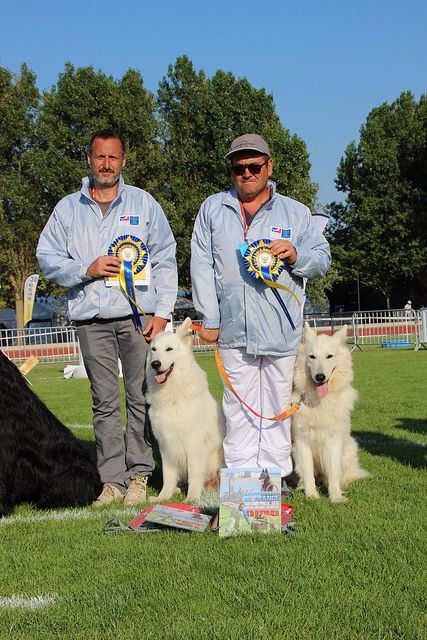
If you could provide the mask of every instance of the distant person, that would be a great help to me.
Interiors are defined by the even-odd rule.
[[[177,273],[175,255],[175,241],[163,210],[149,193],[124,183],[121,172],[126,163],[125,145],[121,136],[112,129],[95,132],[89,143],[87,161],[93,175],[83,178],[82,190],[65,197],[57,204],[40,237],[37,256],[41,269],[47,278],[68,289],[68,312],[70,320],[75,321],[84,364],[90,380],[93,405],[93,423],[96,441],[97,464],[104,489],[93,506],[102,506],[118,500],[130,505],[146,501],[147,480],[154,468],[152,449],[145,440],[146,402],[142,391],[148,342],[165,329],[176,299],[177,291]],[[119,276],[122,257],[148,271],[149,279],[145,286],[136,286],[134,292],[141,314],[136,306],[132,310],[129,300],[118,286],[107,286],[107,278]],[[123,435],[118,365],[119,356],[122,365],[126,399],[127,432]]]
[[[292,473],[290,419],[270,422],[263,417],[274,417],[289,407],[296,350],[300,342],[302,327],[301,307],[304,295],[304,278],[312,278],[324,275],[331,261],[328,243],[306,206],[288,197],[278,194],[274,183],[270,179],[274,167],[268,144],[259,134],[245,134],[233,140],[227,156],[233,186],[229,191],[215,194],[203,202],[195,222],[192,238],[191,268],[194,306],[203,320],[200,337],[210,343],[218,343],[225,370],[235,391],[260,417],[249,411],[228,387],[224,387],[223,404],[226,421],[226,436],[223,444],[227,467],[280,467],[282,479]],[[278,290],[281,301],[274,294],[274,290],[261,279],[252,277],[256,271],[262,274],[277,262],[276,255],[284,261],[277,282],[287,289]],[[260,240],[267,240],[268,250],[260,249]],[[252,268],[259,258],[262,268]]]
[[[412,303],[411,300],[408,300],[404,306],[405,313],[406,317],[413,317],[414,315],[414,311],[412,307]]]

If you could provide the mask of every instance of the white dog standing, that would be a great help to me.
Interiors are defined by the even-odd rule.
[[[213,484],[217,481],[220,468],[224,466],[223,449],[222,445],[225,428],[223,415],[216,401],[209,391],[207,377],[194,358],[192,347],[191,319],[187,318],[175,333],[161,333],[151,342],[147,363],[147,376],[149,412],[153,434],[158,442],[162,460],[163,480],[163,487],[157,499],[164,500],[169,498],[178,491],[178,481],[188,481],[187,501],[199,501],[204,484]]]
[[[346,345],[347,325],[331,336],[324,334],[319,335],[306,323],[304,328],[303,341],[298,350],[294,378],[293,402],[298,402],[303,397],[299,410],[294,413],[292,420],[292,427],[295,467],[307,496],[313,498],[319,498],[314,478],[320,474],[327,484],[331,502],[343,502],[347,500],[342,493],[343,487],[350,482],[369,475],[358,463],[358,449],[357,444],[350,434],[350,415],[358,395],[351,383],[353,378],[351,353]]]

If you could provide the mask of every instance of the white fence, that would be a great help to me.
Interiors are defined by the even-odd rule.
[[[351,340],[355,348],[364,351],[363,347],[376,346],[393,349],[404,348],[417,350],[421,348],[425,348],[427,339],[424,335],[427,331],[425,324],[427,320],[426,310],[415,311],[399,310],[362,311],[353,314],[353,326]]]
[[[75,327],[71,326],[65,327],[50,327],[0,330],[0,348],[11,360],[19,364],[31,356],[36,356],[40,363],[79,363],[79,348],[76,331]]]
[[[40,364],[53,363],[80,364],[79,355],[79,345],[75,326],[66,327],[48,327],[28,329],[8,329],[0,330],[0,349],[13,361],[20,364],[31,356],[36,356]],[[193,343],[194,351],[201,352],[214,350],[214,346],[203,342],[197,333],[193,331]],[[180,323],[174,323],[175,330]]]
[[[364,347],[401,348],[414,349],[427,348],[427,308],[416,311],[395,310],[356,312],[350,318],[321,316],[309,319],[319,332],[333,333],[335,329],[347,323],[349,343],[363,352]],[[75,326],[25,329],[20,330],[14,329],[0,330],[0,348],[12,360],[19,364],[31,356],[37,357],[40,363],[56,363],[79,364],[79,346]],[[214,345],[205,343],[196,332],[193,332],[193,341],[194,351],[201,352],[214,350]],[[179,323],[174,323],[175,330]]]

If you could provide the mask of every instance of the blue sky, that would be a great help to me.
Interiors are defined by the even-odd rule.
[[[0,65],[18,73],[23,61],[37,74],[39,89],[48,88],[55,83],[67,60],[77,67],[91,65],[118,79],[130,67],[138,69],[143,75],[145,86],[154,92],[169,66],[180,55],[187,54],[197,70],[204,70],[209,77],[219,68],[231,72],[237,77],[245,77],[257,88],[264,88],[273,95],[277,111],[284,126],[304,139],[307,145],[312,165],[311,178],[319,184],[319,200],[321,204],[340,198],[334,187],[337,165],[348,143],[355,139],[370,110],[384,102],[392,102],[405,90],[411,90],[417,99],[427,91],[427,2],[423,0],[258,0],[160,0],[155,3],[142,0],[74,0],[70,2],[46,0],[20,0],[15,3],[3,3],[1,12]]]

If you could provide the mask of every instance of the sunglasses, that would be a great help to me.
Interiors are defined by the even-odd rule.
[[[231,170],[235,175],[239,176],[243,176],[247,168],[252,175],[258,175],[261,171],[264,166],[268,164],[268,160],[267,160],[261,164],[254,163],[246,164],[239,164],[231,165]]]

